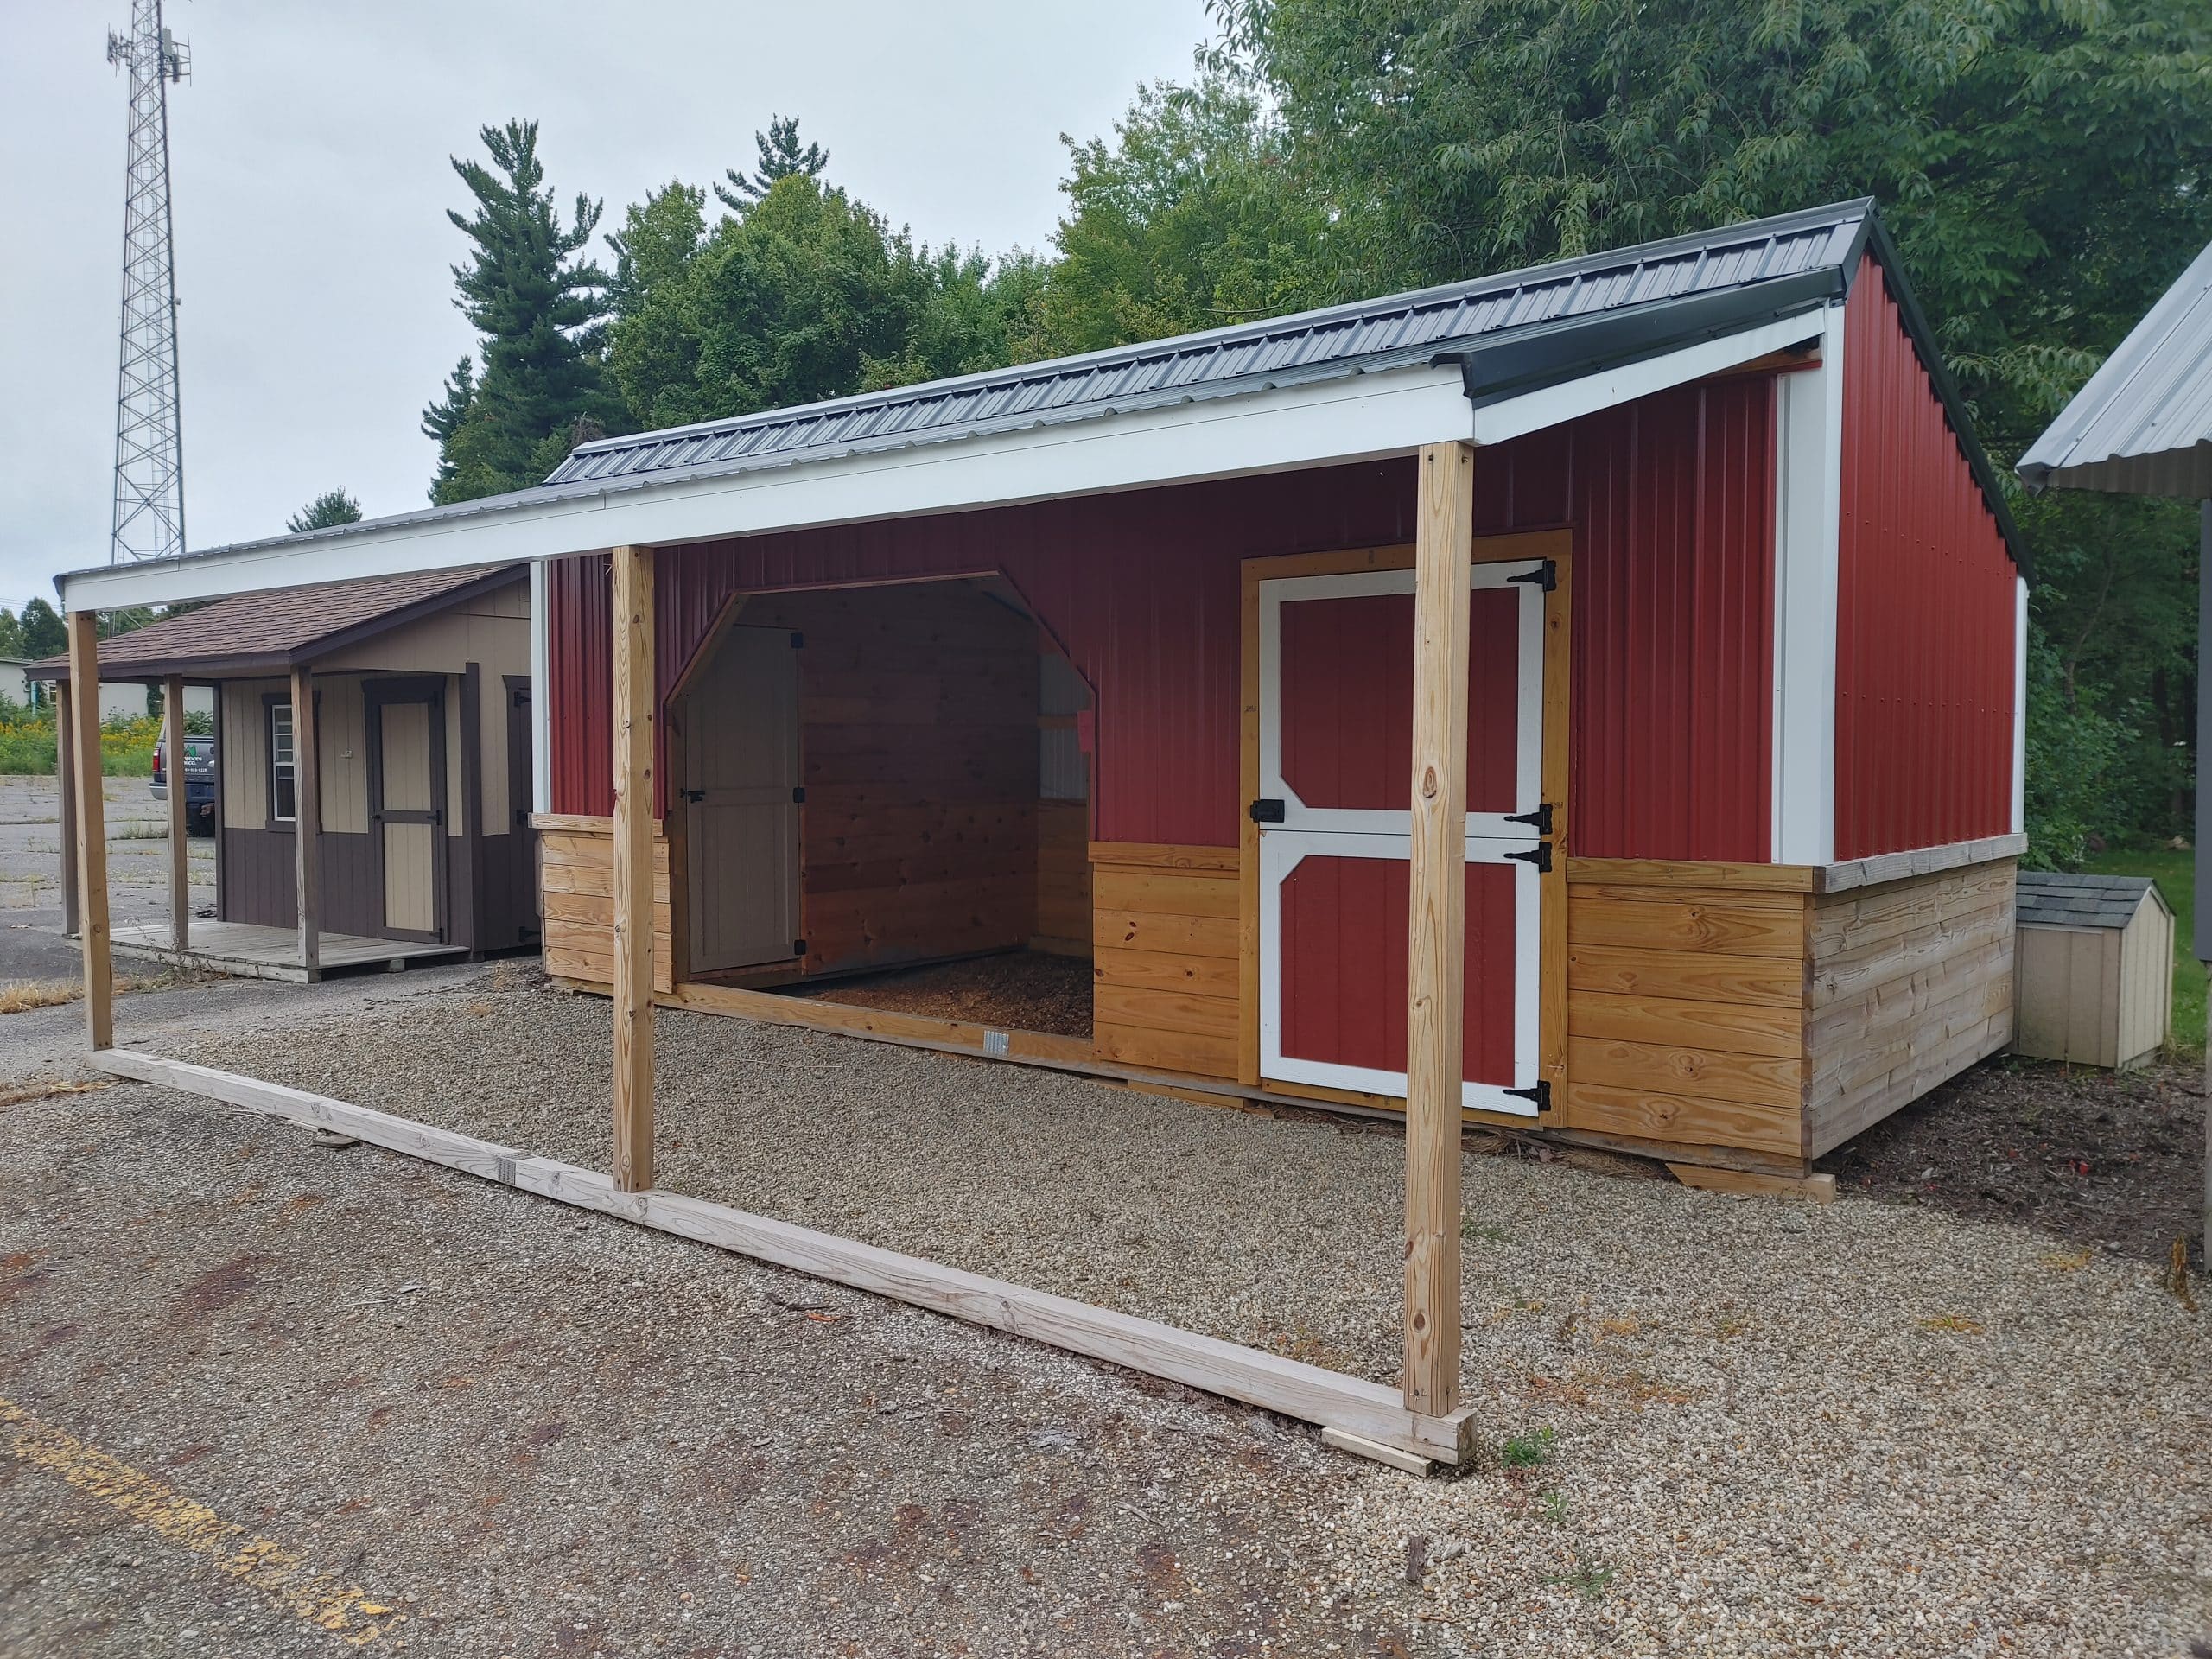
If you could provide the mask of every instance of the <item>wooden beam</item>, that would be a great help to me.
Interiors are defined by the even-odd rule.
[[[1460,1156],[1465,950],[1465,837],[1473,465],[1471,445],[1427,445],[1420,451],[1416,530],[1411,801],[1403,1398],[1408,1411],[1440,1417],[1458,1409],[1460,1358]]]
[[[307,1091],[133,1051],[111,1051],[93,1062],[109,1074],[180,1090],[309,1128],[332,1130],[408,1156],[1060,1349],[1215,1393],[1429,1459],[1457,1465],[1471,1448],[1469,1414],[1434,1417],[1408,1411],[1388,1386],[1251,1348],[703,1200],[662,1192],[626,1192],[607,1174]]]
[[[1818,1204],[1831,1204],[1835,1198],[1836,1182],[1833,1173],[1818,1173],[1800,1176],[1754,1173],[1671,1162],[1666,1166],[1683,1185],[1706,1191],[1745,1196],[1780,1198]]]
[[[51,683],[56,711],[58,785],[60,797],[60,846],[62,878],[62,925],[65,937],[78,938],[80,929],[79,875],[75,833],[76,815],[73,754],[73,699],[67,682],[58,680]]]
[[[189,876],[189,820],[187,785],[184,683],[181,676],[170,675],[164,681],[163,715],[169,857],[169,903],[172,918],[172,941],[181,967],[189,946],[190,903]]]
[[[653,550],[625,545],[613,550],[613,1177],[621,1192],[642,1192],[653,1185],[653,813],[656,714]]]
[[[99,702],[98,616],[86,610],[69,613],[67,623],[72,687],[91,689],[79,704],[70,733],[72,773],[75,802],[74,848],[79,882],[79,931],[88,1045],[95,1053],[113,1047],[112,978]]]
[[[291,671],[290,686],[295,778],[295,819],[296,906],[300,967],[311,980],[320,976],[320,818],[317,725],[312,669],[301,664]]]

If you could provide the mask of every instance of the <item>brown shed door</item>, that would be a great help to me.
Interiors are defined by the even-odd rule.
[[[732,626],[687,695],[684,778],[689,826],[691,969],[697,973],[790,961],[798,933],[799,808],[795,798],[798,779],[798,650],[788,630]]]
[[[383,907],[383,937],[435,942],[442,939],[445,766],[442,696],[435,683],[410,683],[400,686],[371,685],[367,690],[371,747],[371,829],[376,849]]]

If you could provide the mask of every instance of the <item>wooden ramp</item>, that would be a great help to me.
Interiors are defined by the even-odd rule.
[[[188,930],[188,944],[181,959],[185,966],[233,976],[305,982],[334,969],[368,969],[466,954],[457,947],[325,932],[320,935],[318,969],[313,974],[300,964],[299,938],[294,930],[242,923],[194,919]],[[180,961],[169,923],[159,922],[113,927],[111,946],[117,954],[174,964]]]

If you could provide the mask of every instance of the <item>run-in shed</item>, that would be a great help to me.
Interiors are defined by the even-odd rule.
[[[285,1113],[365,1124],[411,1152],[1304,1416],[1403,1455],[1455,1459],[1461,1449],[1459,1133],[1470,1120],[1655,1155],[1713,1185],[1806,1185],[1810,1160],[2010,1039],[2024,586],[2009,520],[1870,203],[1861,201],[1296,317],[582,448],[537,490],[63,582],[70,610],[313,581],[336,564],[392,572],[532,560],[549,966],[614,997],[611,1177],[127,1054],[103,1063]],[[1251,1096],[1406,1116],[1405,1369],[1399,1392],[652,1190],[654,1007],[794,1022],[1226,1098]],[[1088,966],[1089,1020],[1072,1031],[928,1005],[931,963],[1066,959]]]

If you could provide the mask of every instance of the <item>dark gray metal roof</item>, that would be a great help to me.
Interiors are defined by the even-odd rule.
[[[2020,459],[2018,469],[2031,488],[2075,487],[2200,499],[2212,498],[2212,246],[2205,248]]]
[[[2016,919],[2020,925],[2094,928],[2122,928],[2137,915],[2148,895],[2158,893],[2155,881],[2149,877],[2019,871]],[[2164,906],[2164,894],[2158,894],[2158,903]]]
[[[695,478],[893,444],[948,439],[1433,360],[1498,335],[1538,330],[1827,272],[1828,293],[1840,296],[1855,268],[1873,216],[1868,198],[1471,281],[1060,359],[588,444],[580,448],[545,480],[551,486],[672,473]]]

